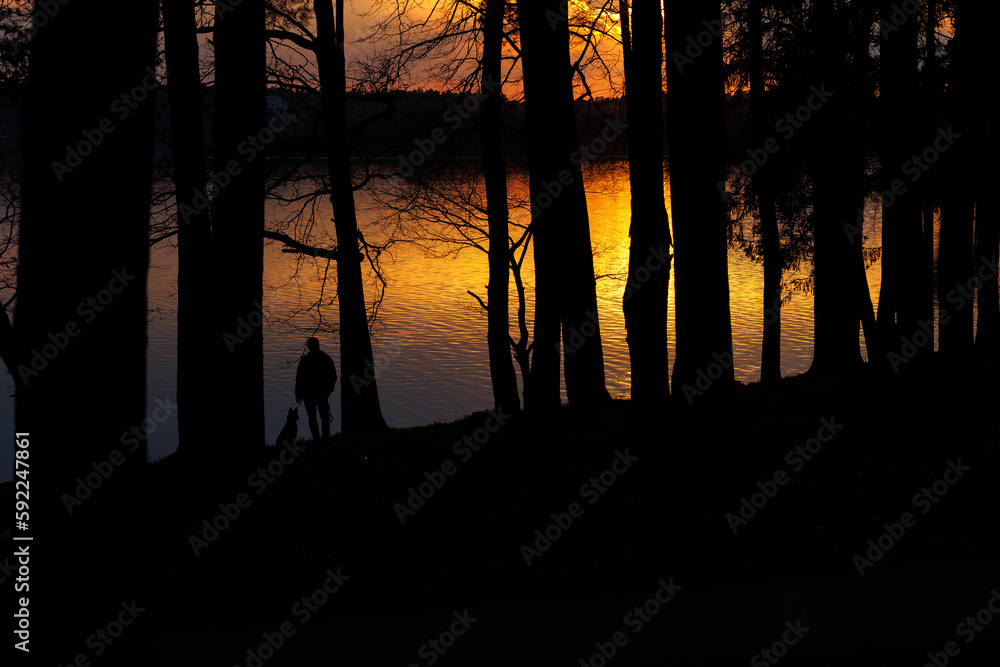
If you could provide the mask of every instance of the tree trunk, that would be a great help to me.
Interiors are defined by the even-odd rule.
[[[774,193],[772,156],[762,164],[753,179],[757,197],[763,250],[763,327],[760,378],[762,382],[773,383],[780,380],[781,317],[782,277],[783,264]],[[748,32],[750,43],[750,99],[754,141],[754,147],[761,148],[768,137],[769,114],[766,106],[763,59],[762,4],[760,0],[752,0],[749,4]]]
[[[880,159],[883,173],[882,191],[886,193],[882,202],[882,230],[883,242],[881,291],[879,301],[879,332],[886,352],[901,355],[905,340],[912,343],[922,324],[930,324],[922,307],[924,287],[930,269],[923,260],[924,236],[921,205],[922,191],[912,180],[912,174],[904,173],[904,166],[920,149],[920,126],[912,109],[919,105],[917,58],[918,22],[915,15],[893,29],[883,30],[881,40],[882,63],[880,85],[881,122],[883,142]],[[904,367],[909,370],[925,367],[932,357],[933,345],[933,341],[918,347],[916,354]],[[880,2],[880,15],[884,25],[891,25],[895,5],[887,0]]]
[[[917,273],[917,282],[913,287],[914,310],[920,322],[935,322],[934,301],[935,260],[934,256],[936,189],[939,169],[932,169],[925,173],[918,183],[922,208],[922,244],[917,254],[920,267]],[[937,0],[927,0],[927,17],[924,28],[925,46],[925,60],[922,75],[922,89],[920,93],[921,108],[919,123],[923,146],[930,145],[936,135],[937,119],[936,107],[937,103],[938,71],[936,50]],[[929,352],[923,363],[933,363],[933,344],[928,344]]]
[[[815,60],[818,79],[829,94],[824,102],[814,93],[814,102],[820,105],[812,121],[814,132],[812,165],[814,197],[814,356],[810,371],[820,373],[834,373],[859,367],[862,363],[859,343],[860,303],[856,270],[860,255],[861,236],[846,231],[857,227],[859,183],[863,170],[856,162],[856,142],[850,117],[852,104],[845,67],[847,52],[843,45],[848,23],[845,16],[835,11],[833,0],[816,2],[814,12]]]
[[[24,169],[15,329],[16,344],[26,377],[15,401],[16,432],[26,434],[26,469],[30,478],[30,514],[14,536],[35,538],[13,544],[28,553],[32,573],[30,597],[30,652],[33,664],[58,665],[84,650],[82,640],[122,612],[122,602],[151,607],[144,528],[148,523],[145,481],[146,448],[144,439],[125,440],[145,419],[148,226],[153,130],[157,12],[156,0],[109,0],[97,11],[88,3],[64,4],[42,24],[31,44],[29,80],[22,118]],[[141,620],[123,633],[111,649],[118,664],[152,665],[152,623]],[[94,461],[114,471],[82,501],[77,497],[80,480],[94,474]],[[107,33],[109,15],[129,27],[106,39],[94,39]]]
[[[505,0],[485,0],[483,24],[482,97],[482,138],[483,168],[487,198],[487,209],[489,244],[488,257],[489,268],[487,339],[495,408],[503,412],[512,413],[520,410],[515,371],[511,355],[509,324],[509,274],[510,270],[509,227],[506,173],[501,141],[502,88],[502,53]]]
[[[570,403],[590,404],[610,398],[604,383],[603,355],[596,301],[596,290],[585,195],[577,145],[569,53],[568,18],[557,0],[533,3],[517,2],[524,76],[527,139],[536,285],[534,353],[532,375],[535,395],[529,409],[549,410],[559,405],[558,380],[559,337],[555,322],[561,319],[564,344],[566,393]]]
[[[980,123],[984,136],[977,167],[979,179],[976,209],[976,268],[983,273],[983,280],[978,283],[977,296],[978,315],[976,338],[977,353],[995,357],[1000,351],[1000,289],[997,264],[1000,256],[1000,210],[996,202],[992,160],[998,153],[998,131],[996,125],[981,117]],[[987,20],[982,23],[984,29],[979,44],[979,62],[988,62],[989,72],[988,80],[995,83],[1000,77],[1000,24],[1000,7],[994,3],[992,21]],[[996,86],[991,84],[979,109],[995,110],[999,101]]]
[[[631,27],[626,2],[620,2],[625,66],[631,208],[630,243],[628,279],[623,297],[623,309],[630,355],[631,377],[631,403],[641,416],[659,415],[669,395],[669,363],[667,347],[667,290],[670,267],[670,232],[664,198],[663,155],[663,103],[662,99],[663,25],[659,0],[634,0]]]
[[[675,252],[676,355],[672,381],[674,402],[681,407],[719,416],[732,408],[734,378],[729,300],[727,242],[727,215],[724,201],[719,195],[716,184],[724,179],[724,92],[722,70],[722,39],[717,34],[694,61],[682,57],[689,40],[716,30],[721,35],[720,3],[705,0],[689,1],[667,1],[667,72],[667,127]],[[711,381],[706,389],[703,378],[706,374]]]
[[[546,60],[552,61],[555,38],[547,26],[542,3],[518,0],[516,7],[520,32],[520,41],[524,81],[529,172],[529,190],[532,203],[531,219],[535,286],[532,363],[531,368],[531,392],[525,396],[526,409],[533,413],[549,413],[558,409],[560,402],[560,329],[560,305],[558,251],[559,240],[555,207],[541,208],[537,203],[547,174],[559,172],[552,163],[554,157],[549,150],[543,150],[550,139],[548,129],[542,117],[553,103],[552,73],[547,72]],[[556,76],[565,69],[556,60]]]
[[[215,121],[213,125],[214,174],[227,173],[232,179],[224,185],[217,180],[213,187],[212,214],[213,259],[216,265],[216,361],[221,432],[213,444],[220,449],[223,468],[232,468],[232,458],[247,461],[263,448],[265,440],[263,411],[263,328],[253,326],[247,336],[241,333],[240,322],[260,313],[263,296],[264,156],[256,152],[251,158],[246,152],[248,142],[259,137],[265,126],[264,97],[266,90],[262,0],[245,0],[237,6],[227,0],[217,0],[214,34],[215,58]],[[239,166],[238,173],[229,167],[232,161]]]
[[[980,85],[975,49],[976,23],[983,20],[976,10],[984,5],[958,0],[955,5],[955,33],[946,99],[948,112],[941,129],[959,136],[940,158],[943,186],[938,257],[938,280],[939,348],[934,400],[935,410],[933,456],[935,472],[945,468],[948,461],[958,459],[971,468],[967,481],[957,489],[951,505],[956,508],[966,504],[977,492],[981,475],[975,421],[963,417],[976,394],[973,333],[974,255],[973,233],[976,181],[977,175],[972,164],[979,141],[976,132],[974,101],[977,89]]]
[[[961,137],[940,157],[944,182],[938,262],[939,348],[941,361],[956,370],[968,369],[972,363],[973,343],[973,305],[971,299],[963,295],[973,279],[973,228],[976,176],[970,162],[974,157],[974,124],[972,102],[978,82],[973,36],[975,27],[972,22],[980,18],[974,13],[969,13],[977,7],[964,0],[958,0],[955,11],[955,35],[949,85],[949,118],[946,126]]]
[[[211,234],[209,210],[204,204],[206,178],[204,159],[200,75],[194,4],[192,0],[162,0],[162,8],[173,155],[173,176],[178,214],[177,405],[179,452],[199,452],[198,442],[205,434],[204,424],[214,418],[213,392],[203,375],[212,362],[208,354],[214,343],[208,323],[212,312],[206,288],[212,282],[209,273]]]
[[[323,121],[326,135],[329,171],[333,193],[331,197],[337,241],[341,256],[337,263],[339,316],[340,320],[342,433],[377,432],[388,428],[381,411],[376,380],[372,372],[374,365],[361,268],[364,257],[360,250],[360,240],[353,191],[351,156],[346,136],[346,71],[343,0],[336,0],[336,14],[329,0],[314,0],[313,6],[317,22],[316,52],[320,78]]]
[[[240,492],[247,492],[246,481],[259,464],[264,448],[263,326],[245,326],[262,316],[264,201],[264,166],[265,118],[264,99],[266,90],[263,0],[244,0],[237,6],[229,0],[216,0],[213,38],[215,57],[215,97],[213,131],[212,257],[214,268],[213,386],[216,396],[214,431],[208,442],[207,471],[208,488],[203,503],[206,518],[218,513],[220,503],[230,503]],[[260,498],[242,513],[202,557],[211,594],[229,596],[244,594],[254,573],[270,561],[268,551],[266,498]]]

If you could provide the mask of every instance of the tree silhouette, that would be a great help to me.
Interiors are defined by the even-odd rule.
[[[667,57],[667,130],[672,199],[675,258],[676,352],[672,381],[674,403],[681,407],[692,407],[701,411],[727,411],[732,397],[733,370],[726,240],[728,226],[724,202],[715,185],[723,180],[724,158],[724,93],[722,71],[722,41],[717,35],[698,57],[690,61],[674,57]],[[716,25],[721,33],[720,3],[701,0],[697,2],[667,2],[667,53],[685,53],[688,38],[694,39]],[[703,390],[697,387],[699,375],[714,370],[711,384]]]
[[[84,4],[63,4],[53,16],[35,14],[37,33],[31,43],[28,88],[22,115],[22,147],[24,156],[23,213],[20,223],[18,295],[14,325],[19,358],[26,359],[49,344],[59,348],[15,396],[16,431],[30,434],[31,512],[29,529],[38,541],[28,543],[33,571],[46,576],[31,580],[31,658],[41,664],[58,664],[81,652],[80,640],[94,632],[98,619],[113,619],[127,602],[149,605],[147,550],[142,526],[146,521],[145,445],[125,455],[122,438],[142,423],[145,415],[146,283],[151,166],[157,3],[153,0],[111,0],[98,12]],[[119,664],[151,664],[151,624],[140,622],[121,635],[108,654]],[[73,494],[80,477],[94,471],[93,462],[108,462],[113,452],[123,458],[83,507],[67,507],[63,494]],[[107,31],[107,16],[115,16],[126,28],[116,32],[114,39],[93,39]]]
[[[212,362],[209,354],[214,344],[211,327],[206,326],[212,312],[210,298],[211,219],[205,190],[206,180],[202,118],[203,114],[195,6],[193,0],[161,0],[162,10],[168,98],[170,109],[173,161],[172,179],[175,184],[177,216],[178,269],[177,346],[178,450],[198,452],[199,436],[205,420],[210,419],[213,390],[202,375]]]
[[[669,395],[669,362],[667,350],[667,311],[671,240],[664,198],[663,153],[663,26],[660,1],[635,0],[630,23],[627,2],[620,5],[626,83],[629,163],[632,217],[630,226],[629,279],[623,298],[623,310],[627,327],[631,370],[631,401],[641,412],[652,414],[661,409]]]
[[[502,55],[506,2],[502,0],[484,0],[482,21],[483,47],[481,92],[482,96],[482,140],[483,168],[487,198],[487,215],[489,223],[489,242],[488,329],[487,336],[495,407],[502,411],[515,412],[520,409],[515,374],[511,357],[509,327],[509,278],[510,266],[507,173],[501,144],[503,99],[502,94]],[[526,388],[531,379],[525,378]]]
[[[313,4],[317,26],[315,46],[320,80],[323,115],[333,192],[331,196],[338,244],[342,254],[337,264],[337,290],[340,316],[341,372],[345,383],[352,377],[367,377],[366,371],[372,367],[372,352],[361,273],[362,255],[355,207],[350,148],[347,142],[346,99],[345,13],[343,0],[336,0],[336,14],[329,1],[315,0]],[[380,408],[376,381],[372,378],[352,392],[342,387],[343,432],[383,431],[387,427]]]
[[[532,363],[532,394],[527,409],[545,412],[559,407],[559,321],[562,329],[566,391],[570,403],[596,403],[609,398],[604,381],[603,351],[597,312],[596,294],[586,201],[579,159],[573,160],[576,138],[570,70],[568,16],[560,2],[517,3],[524,85],[529,181],[532,204],[532,228],[536,282],[534,348]],[[580,341],[578,346],[566,345],[572,337]]]

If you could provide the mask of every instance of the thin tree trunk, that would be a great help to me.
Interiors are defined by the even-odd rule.
[[[669,362],[667,348],[667,289],[670,267],[670,232],[664,200],[662,66],[663,41],[661,7],[659,0],[635,0],[631,17],[635,27],[630,25],[627,3],[623,0],[620,5],[625,66],[631,208],[629,276],[623,297],[623,309],[630,355],[631,377],[631,403],[642,416],[659,415],[669,395]]]
[[[502,75],[501,64],[505,0],[484,0],[483,33],[484,37],[481,87],[482,99],[482,139],[483,167],[486,190],[489,243],[488,257],[489,267],[487,339],[495,408],[509,413],[519,411],[520,405],[510,346],[509,319],[509,273],[510,269],[509,226],[506,173],[501,141],[502,92],[501,87]]]
[[[15,432],[26,434],[17,449],[30,489],[30,512],[14,536],[34,538],[13,543],[29,557],[20,564],[31,571],[30,587],[18,595],[30,598],[30,655],[32,664],[57,665],[87,651],[82,641],[122,612],[122,602],[150,608],[149,560],[143,532],[148,523],[145,481],[146,449],[144,440],[127,447],[122,438],[144,422],[145,408],[148,235],[158,6],[156,0],[109,0],[97,10],[87,3],[64,3],[51,18],[38,11],[34,20],[47,19],[31,43],[28,87],[22,114],[24,169],[15,329],[19,357],[34,366],[15,399]],[[139,619],[111,647],[116,664],[153,665],[151,623]],[[98,487],[84,487],[96,461],[114,470]],[[94,39],[107,33],[109,15],[128,27],[108,39]]]
[[[959,0],[956,4],[955,34],[949,88],[949,128],[961,137],[940,157],[944,183],[938,263],[938,297],[940,332],[940,358],[945,365],[957,370],[967,368],[972,364],[973,344],[973,310],[971,300],[961,297],[961,290],[967,289],[973,277],[973,226],[975,199],[975,175],[969,162],[974,156],[974,128],[972,102],[978,82],[973,37],[974,27],[971,22],[978,19],[974,6],[965,0]]]
[[[917,282],[914,286],[914,310],[920,322],[934,322],[934,292],[935,270],[934,245],[935,233],[936,189],[938,170],[933,169],[925,173],[918,183],[918,189],[921,193],[922,215],[922,244],[918,251],[919,269],[917,273]],[[937,79],[938,71],[936,50],[937,0],[928,0],[925,28],[925,60],[923,69],[921,98],[921,110],[919,121],[923,145],[929,145],[936,134]],[[933,343],[928,345],[930,351],[922,361],[926,364],[933,363]]]
[[[964,416],[975,394],[973,319],[974,269],[974,213],[977,176],[972,164],[979,139],[976,135],[974,100],[980,83],[975,55],[976,23],[983,20],[979,10],[986,5],[957,0],[955,7],[955,27],[947,97],[947,119],[943,126],[959,136],[940,158],[943,187],[941,210],[937,293],[939,320],[939,348],[934,400],[935,418],[933,453],[935,472],[945,468],[948,461],[959,459],[971,469],[962,485],[956,489],[952,507],[961,507],[976,493],[981,474],[978,453],[975,421]]]
[[[783,262],[775,203],[772,161],[776,158],[772,156],[761,165],[753,180],[757,196],[762,238],[764,283],[763,290],[763,328],[761,358],[761,381],[772,383],[780,380],[781,316],[782,279]],[[752,0],[749,4],[748,30],[750,43],[750,99],[755,147],[761,148],[768,136],[767,128],[769,116],[764,98],[765,94],[763,57],[762,0]]]
[[[880,43],[881,68],[879,81],[880,127],[878,148],[882,174],[881,190],[883,194],[881,205],[881,281],[877,312],[877,323],[880,334],[888,349],[899,351],[900,337],[897,327],[900,293],[903,287],[899,262],[903,261],[901,206],[898,195],[892,192],[893,183],[900,179],[903,161],[914,153],[903,154],[903,142],[907,134],[903,127],[913,115],[905,112],[903,83],[896,78],[904,75],[905,62],[901,62],[905,52],[905,41],[916,24],[916,18],[912,17],[892,30],[882,28]],[[891,0],[879,0],[879,15],[883,26],[893,26],[892,12],[895,6]]]
[[[976,266],[985,279],[978,283],[977,292],[978,316],[976,338],[976,347],[978,354],[996,356],[1000,350],[1000,289],[997,264],[1000,256],[1000,209],[996,203],[993,161],[1000,146],[996,124],[982,117],[980,123],[985,136],[977,165],[979,178],[976,209]],[[983,21],[983,32],[980,42],[979,61],[989,63],[988,89],[980,109],[995,110],[1000,102],[995,85],[1000,77],[1000,6],[994,3],[992,21]]]
[[[875,117],[874,65],[871,55],[871,35],[865,28],[876,22],[875,6],[870,3],[856,3],[849,5],[841,3],[838,10],[845,13],[851,28],[851,62],[854,66],[848,71],[847,88],[852,93],[848,100],[850,117],[854,121],[845,126],[846,136],[843,167],[847,185],[842,199],[844,203],[841,214],[845,217],[841,228],[850,241],[854,264],[854,273],[858,276],[857,287],[852,295],[855,299],[855,317],[860,320],[869,362],[878,367],[884,367],[884,341],[876,323],[876,316],[867,279],[861,235],[847,233],[852,220],[856,223],[860,211],[864,211],[866,191],[865,175],[867,168],[866,140]]]
[[[215,58],[215,121],[213,125],[214,172],[231,174],[228,184],[217,183],[213,186],[212,225],[213,260],[216,266],[215,338],[220,432],[213,445],[221,448],[222,469],[232,468],[232,458],[246,461],[262,449],[265,441],[263,411],[263,328],[254,326],[245,336],[240,332],[240,322],[260,313],[263,296],[264,156],[258,153],[251,159],[240,151],[265,128],[264,96],[266,90],[262,0],[245,0],[236,6],[228,0],[217,0],[214,34]],[[238,174],[228,167],[232,161],[239,165]],[[233,341],[233,334],[242,340],[238,344]]]
[[[213,418],[212,389],[203,376],[211,361],[208,353],[212,346],[211,329],[204,324],[212,317],[206,286],[212,282],[209,272],[211,234],[209,210],[204,204],[206,176],[204,159],[200,78],[194,4],[192,0],[162,0],[162,7],[173,154],[173,176],[178,214],[178,235],[177,380],[178,452],[198,451],[198,442],[205,433],[204,423]]]
[[[317,37],[316,52],[320,78],[323,115],[329,158],[328,162],[333,193],[331,197],[338,247],[342,253],[337,265],[341,353],[341,398],[344,433],[372,432],[385,430],[387,426],[381,411],[376,380],[372,377],[373,355],[365,301],[361,264],[364,258],[360,251],[359,234],[353,191],[351,156],[346,137],[346,71],[343,0],[336,0],[336,14],[329,0],[314,0],[313,6],[317,22]]]
[[[888,201],[883,202],[883,235],[888,219],[894,230],[898,253],[894,269],[888,277],[884,265],[882,289],[886,290],[886,277],[891,278],[891,287],[895,290],[896,328],[881,328],[885,349],[900,352],[905,341],[913,342],[918,333],[931,321],[923,305],[927,297],[925,291],[931,268],[923,261],[924,236],[920,187],[912,183],[912,175],[903,172],[904,164],[920,151],[920,129],[918,117],[912,110],[919,105],[918,71],[917,67],[919,26],[915,15],[894,30],[884,34],[882,39],[883,57],[881,91],[880,96],[883,106],[883,126],[887,144],[883,166],[885,177],[883,189],[893,193]],[[906,368],[914,370],[928,367],[933,356],[933,341],[917,348],[916,355]],[[894,6],[883,0],[880,9],[883,20],[888,21]],[[905,188],[900,192],[899,183]]]
[[[546,414],[558,409],[560,402],[560,307],[558,254],[559,234],[554,207],[543,208],[535,205],[531,213],[531,223],[535,286],[532,359],[531,364],[531,392],[525,396],[526,409],[535,414]],[[553,36],[548,33],[542,3],[518,0],[516,4],[519,27],[524,82],[526,117],[526,140],[528,148],[530,198],[533,203],[538,201],[546,175],[557,171],[550,164],[552,155],[538,148],[546,146],[548,130],[542,118],[552,95],[546,61],[552,59],[550,53]]]

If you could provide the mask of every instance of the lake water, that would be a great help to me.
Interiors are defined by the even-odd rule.
[[[449,420],[492,406],[484,317],[467,289],[484,296],[488,273],[485,254],[472,248],[444,258],[408,244],[397,244],[383,264],[388,284],[375,331],[374,350],[380,357],[378,385],[383,413],[390,427],[403,427]],[[336,324],[334,265],[329,267],[331,277],[324,291],[321,281],[327,262],[280,252],[280,244],[274,243],[265,248],[265,397],[266,441],[275,440],[288,408],[294,405],[294,368],[314,319],[301,308],[324,293],[323,316]],[[596,275],[623,276],[628,262],[629,189],[626,163],[590,167],[585,174]],[[156,408],[156,399],[175,398],[176,349],[175,338],[176,252],[166,245],[152,249],[148,296],[151,308],[157,310],[149,326],[148,374],[147,393],[149,410]],[[729,251],[730,294],[736,379],[746,383],[758,380],[762,318],[762,269],[736,248]],[[597,286],[608,390],[616,397],[629,396],[629,364],[621,302],[625,282],[620,277],[599,278]],[[796,292],[782,311],[782,375],[806,372],[812,359],[812,295]],[[149,458],[158,459],[177,449],[176,420],[172,417],[150,434]],[[359,220],[367,239],[383,238],[371,195],[358,192]],[[0,436],[6,444],[13,439],[12,381],[5,379],[8,390],[0,401]],[[867,270],[873,301],[877,302],[881,272],[877,263]],[[339,352],[335,335],[318,332],[323,347],[339,362]],[[331,400],[335,431],[340,430],[340,382]],[[526,187],[524,170],[512,171],[511,192],[523,192]],[[0,463],[0,479],[10,479],[10,451],[5,445]],[[332,238],[333,222],[317,222],[315,238]],[[532,275],[530,253],[525,262],[524,278],[531,291]],[[871,220],[869,245],[879,245],[877,224]],[[329,204],[317,214],[317,221],[330,221]],[[669,314],[671,360],[673,356],[673,309]],[[298,433],[308,435],[305,419],[300,419]],[[806,275],[810,268],[804,264],[799,275]]]

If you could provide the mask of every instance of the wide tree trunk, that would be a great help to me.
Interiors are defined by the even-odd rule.
[[[364,259],[361,249],[353,189],[351,157],[346,135],[346,72],[344,20],[345,13],[343,0],[336,0],[336,11],[329,0],[314,0],[313,7],[317,22],[316,54],[321,86],[321,101],[328,156],[328,165],[333,193],[331,197],[338,248],[341,252],[337,264],[339,318],[341,353],[341,404],[344,433],[376,432],[388,428],[381,410],[376,380],[373,376],[373,354],[367,315],[361,266]]]
[[[567,16],[557,0],[533,3],[517,2],[524,76],[527,140],[536,280],[534,362],[532,370],[536,407],[545,410],[558,405],[558,376],[553,367],[559,356],[558,335],[553,333],[556,312],[561,319],[566,389],[570,403],[588,404],[610,399],[605,386],[602,345],[596,299],[596,288],[580,153],[577,145],[571,71],[569,65],[569,36]]]
[[[17,527],[14,546],[28,555],[20,563],[30,569],[30,588],[16,596],[30,599],[30,655],[34,665],[59,665],[86,651],[84,640],[123,613],[123,604],[150,608],[149,559],[143,535],[148,522],[145,479],[146,449],[144,440],[125,441],[144,422],[145,402],[148,235],[158,6],[155,0],[109,0],[97,10],[89,3],[63,3],[51,18],[40,11],[34,17],[45,19],[31,45],[29,82],[22,117],[24,171],[15,336],[23,366],[11,371],[26,373],[15,402],[16,432],[24,434],[26,447],[17,447],[26,477],[16,477],[30,503],[23,524]],[[152,624],[139,611],[139,620],[119,636],[103,659],[112,664],[152,665]],[[128,27],[106,40],[109,15]],[[112,471],[99,485],[93,483],[96,465]]]
[[[502,55],[505,0],[485,0],[483,23],[483,53],[481,91],[483,99],[481,112],[483,169],[487,198],[487,209],[489,244],[488,255],[489,268],[487,340],[495,408],[508,413],[520,411],[520,404],[511,352],[509,326],[509,278],[510,266],[509,231],[509,215],[507,195],[507,174],[501,145],[502,83]]]
[[[667,53],[675,54],[667,59],[667,125],[675,255],[676,353],[672,382],[674,402],[682,407],[706,408],[710,413],[731,408],[734,376],[729,298],[727,242],[727,215],[724,201],[719,195],[716,184],[724,179],[724,92],[722,70],[722,37],[715,36],[702,53],[689,62],[677,56],[689,48],[688,38],[695,40],[701,33],[711,34],[713,25],[721,35],[720,3],[707,0],[667,2]]]
[[[213,38],[215,57],[212,199],[213,322],[212,361],[215,417],[207,444],[207,491],[202,500],[208,520],[219,512],[219,503],[231,503],[238,493],[247,492],[246,479],[258,467],[264,448],[263,327],[246,324],[262,321],[265,146],[271,136],[266,131],[264,98],[266,90],[263,0],[244,0],[237,5],[228,0],[216,0]],[[254,575],[269,559],[267,533],[267,497],[255,500],[200,558],[211,595],[244,595]]]
[[[214,172],[231,178],[225,185],[218,176],[213,186],[212,215],[212,239],[215,268],[215,356],[219,434],[213,441],[222,459],[248,460],[261,450],[265,441],[263,409],[263,327],[256,326],[247,331],[240,323],[259,318],[263,296],[264,156],[256,149],[251,158],[246,148],[252,139],[259,143],[266,125],[264,100],[266,89],[262,0],[244,0],[238,6],[227,0],[217,0],[214,34],[215,60],[215,103],[213,131]],[[238,170],[229,168],[231,162],[239,166]]]
[[[205,381],[205,371],[212,363],[209,353],[214,343],[211,328],[206,326],[212,313],[207,285],[211,285],[211,224],[205,190],[206,180],[203,143],[201,88],[194,2],[190,0],[162,0],[162,9],[173,156],[173,178],[176,194],[178,232],[177,384],[178,451],[198,453],[200,442],[206,432],[203,424],[215,418],[214,393],[210,383]]]
[[[859,367],[862,362],[860,351],[859,334],[861,296],[857,268],[860,258],[861,236],[846,231],[857,227],[860,185],[864,167],[857,162],[857,142],[851,122],[852,100],[846,69],[847,51],[843,37],[850,25],[846,16],[835,10],[833,0],[822,0],[814,5],[815,67],[821,87],[810,99],[815,107],[812,167],[814,199],[814,357],[810,371],[821,373],[834,373]]]
[[[623,309],[630,355],[632,406],[642,415],[658,415],[669,395],[669,363],[667,347],[667,312],[670,263],[670,241],[669,222],[664,199],[663,145],[663,25],[660,0],[635,0],[630,22],[626,2],[620,4],[625,66],[631,208],[629,271],[623,299]]]

